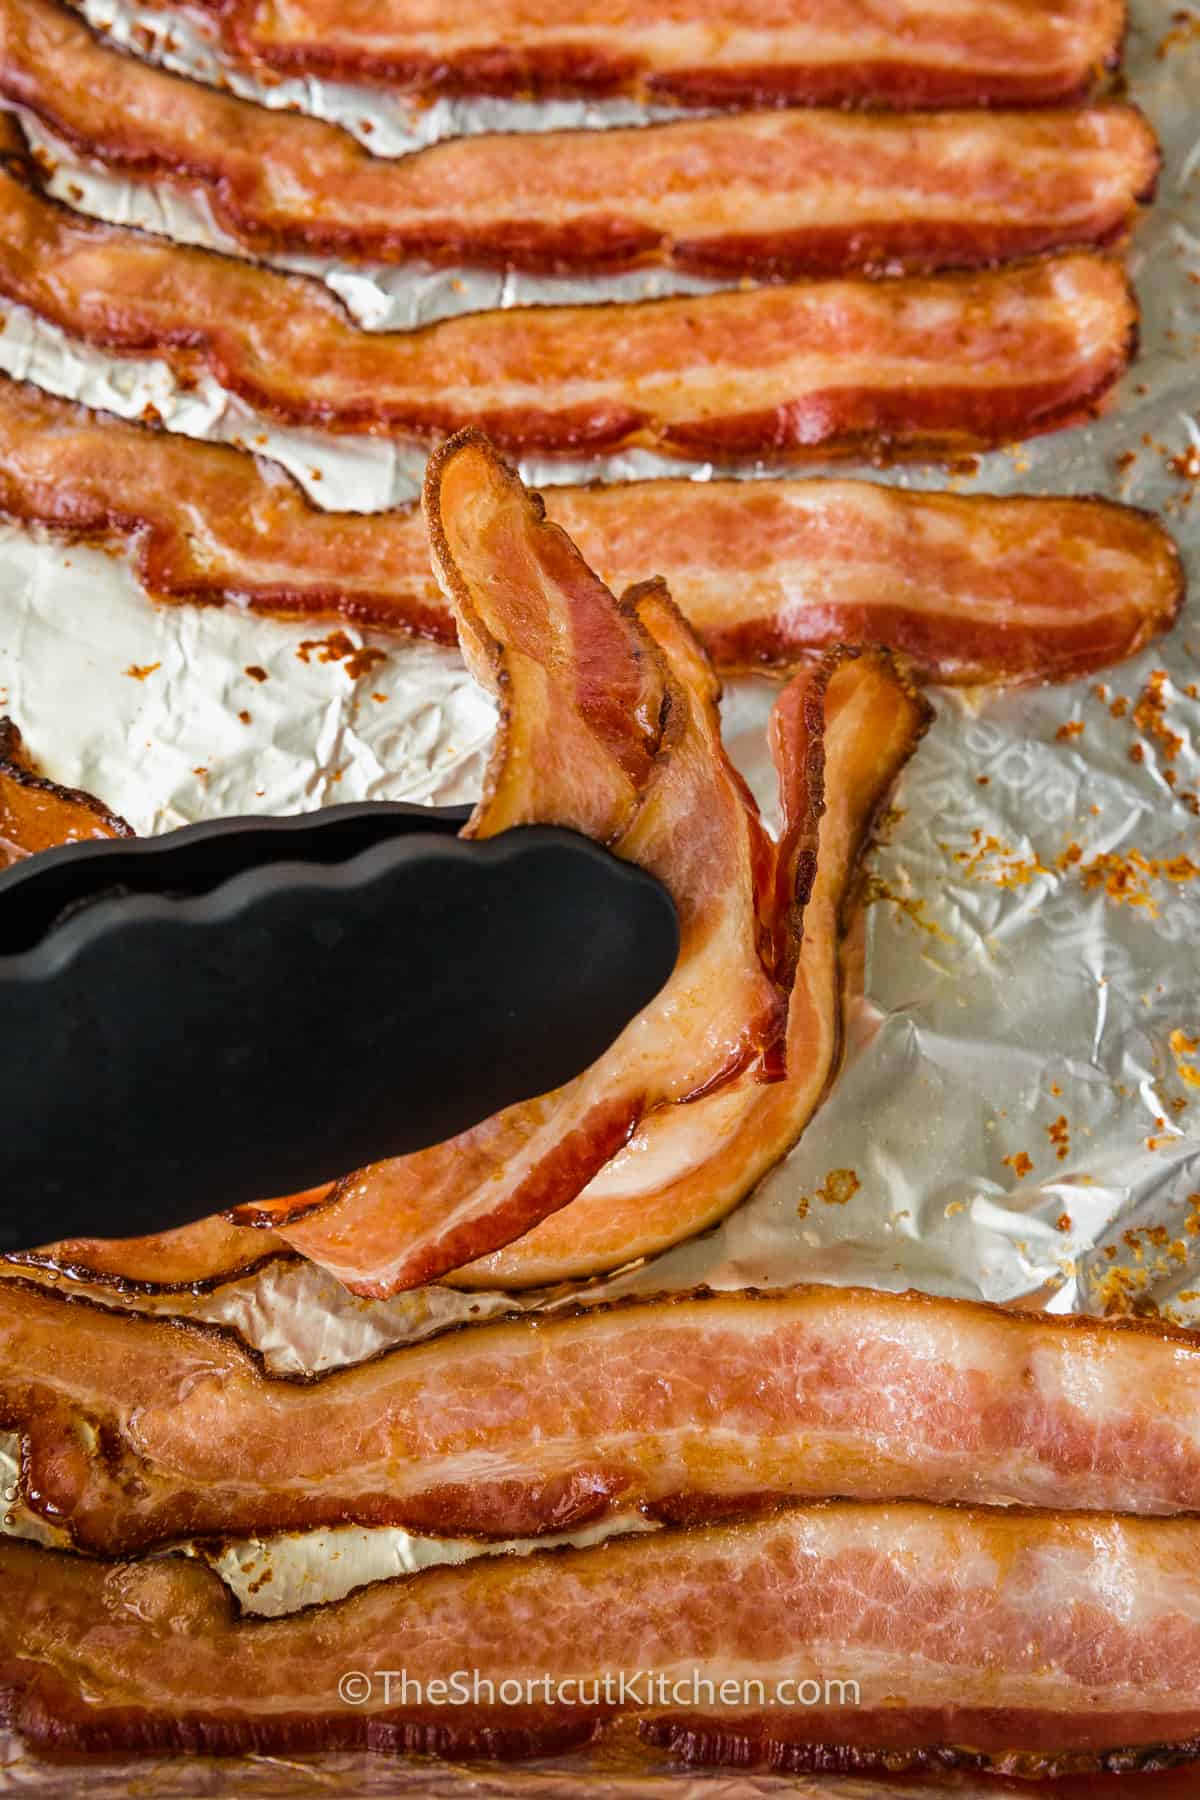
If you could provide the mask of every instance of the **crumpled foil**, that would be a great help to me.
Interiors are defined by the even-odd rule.
[[[934,691],[938,719],[905,775],[870,867],[868,902],[848,950],[853,975],[845,1062],[834,1090],[794,1151],[723,1226],[608,1280],[516,1299],[540,1307],[629,1293],[825,1280],[1037,1304],[1062,1312],[1154,1312],[1200,1324],[1200,624],[1194,602],[1170,638],[1096,681],[1027,692]],[[151,606],[122,558],[0,528],[0,698],[53,778],[93,790],[143,832],[237,811],[285,812],[362,797],[460,801],[477,791],[494,715],[451,651],[348,633],[382,655],[365,676],[321,650],[328,627],[265,620],[243,610]],[[972,475],[922,467],[870,473],[873,479],[962,491],[1103,493],[1162,513],[1200,580],[1200,127],[1200,19],[1140,0],[1127,49],[1129,88],[1161,133],[1167,160],[1157,206],[1139,222],[1130,261],[1143,306],[1142,353],[1104,421],[986,457]],[[103,1794],[588,1794],[818,1795],[857,1800],[886,1791],[876,1781],[687,1773],[617,1748],[507,1771],[353,1758],[144,1761],[88,1766],[88,1787]],[[207,381],[184,393],[161,363],[112,360],[9,308],[0,331],[0,368],[131,418],[151,402],[173,430],[264,445],[322,505],[371,510],[413,493],[424,459],[402,447],[271,429]],[[187,1305],[190,1312],[233,1324],[279,1369],[324,1369],[515,1304],[507,1294],[463,1296],[439,1286],[381,1303],[354,1299],[318,1269],[283,1264]],[[329,1598],[356,1583],[463,1553],[461,1548],[390,1531],[343,1531],[224,1546],[216,1564],[249,1609]],[[465,130],[624,122],[648,116],[624,103],[535,107],[450,101],[423,108],[335,84],[287,81],[265,90],[226,72],[235,90],[338,120],[389,155]],[[661,271],[597,283],[526,283],[457,272],[402,274],[292,261],[325,278],[369,329],[415,324],[467,307],[659,292],[684,285]],[[84,209],[206,242],[222,242],[203,206],[85,168],[41,132],[56,190]],[[771,818],[774,780],[763,729],[776,690],[766,681],[737,681],[725,694],[726,739]],[[87,15],[144,51],[211,79],[215,65],[198,28],[88,0]],[[626,479],[670,468],[704,481],[721,470],[634,453],[584,462],[529,461],[527,480]],[[0,1792],[75,1793],[79,1769],[58,1770],[0,1741]],[[0,1493],[12,1488],[11,1446],[0,1445]],[[995,1792],[979,1778],[957,1777],[954,1792]],[[6,1529],[36,1529],[13,1508]]]

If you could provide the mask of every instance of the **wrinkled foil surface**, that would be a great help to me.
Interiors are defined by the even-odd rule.
[[[1003,694],[933,690],[939,717],[906,774],[869,865],[868,902],[847,951],[851,986],[845,1063],[834,1090],[794,1151],[718,1230],[603,1281],[517,1299],[538,1308],[629,1293],[825,1280],[1043,1305],[1056,1312],[1148,1312],[1200,1325],[1200,612],[1194,599],[1172,637],[1094,683]],[[494,715],[451,651],[347,632],[383,657],[359,677],[314,645],[330,628],[262,619],[242,610],[152,606],[122,558],[0,526],[0,700],[51,777],[95,792],[144,833],[233,812],[286,812],[364,798],[463,801],[478,792]],[[1139,0],[1126,56],[1130,92],[1159,130],[1167,158],[1157,206],[1139,221],[1130,260],[1143,308],[1141,355],[1104,421],[983,458],[973,474],[925,467],[866,472],[874,479],[962,491],[1100,493],[1158,511],[1183,546],[1194,588],[1200,582],[1200,208],[1200,17]],[[108,1795],[306,1794],[693,1796],[800,1794],[859,1800],[886,1791],[875,1780],[684,1773],[616,1741],[592,1755],[503,1770],[356,1758],[135,1761],[88,1767],[88,1791]],[[373,510],[415,493],[424,458],[403,448],[269,428],[207,380],[183,392],[162,363],[108,359],[10,307],[0,322],[0,369],[130,418],[152,402],[172,430],[266,447],[321,505]],[[279,1369],[324,1369],[515,1304],[506,1294],[461,1296],[440,1286],[380,1303],[353,1299],[320,1270],[285,1264],[221,1289],[190,1310],[234,1325]],[[248,1609],[293,1607],[465,1551],[398,1531],[339,1531],[224,1546],[216,1564]],[[287,264],[324,277],[368,329],[405,327],[474,307],[702,290],[664,270],[593,282],[552,283],[444,270],[426,275],[334,266],[303,257]],[[226,71],[234,90],[338,120],[380,153],[398,154],[455,132],[632,122],[652,115],[630,105],[441,103],[421,108],[337,84],[289,81],[265,90]],[[38,131],[56,191],[84,210],[229,248],[200,202],[108,178]],[[725,694],[726,738],[771,819],[775,800],[764,727],[776,690],[768,681],[737,681]],[[211,80],[219,71],[198,30],[86,0],[91,19],[163,61]],[[703,481],[723,471],[637,453],[582,462],[529,461],[522,472],[536,483],[685,471]],[[0,1793],[74,1794],[80,1771],[43,1764],[0,1736]],[[12,1488],[12,1445],[0,1438],[0,1491]],[[0,1516],[9,1530],[39,1530],[15,1508]],[[958,1777],[955,1794],[992,1792],[978,1778]]]

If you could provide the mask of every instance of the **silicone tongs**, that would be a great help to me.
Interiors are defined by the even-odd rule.
[[[129,1236],[167,1229],[231,1206],[313,1187],[373,1160],[412,1152],[449,1137],[505,1106],[553,1089],[592,1064],[666,981],[678,954],[678,923],[671,898],[655,879],[571,831],[527,826],[481,842],[456,836],[470,809],[368,803],[283,819],[244,818],[184,828],[159,838],[87,842],[47,851],[0,874],[0,998],[5,1067],[0,1086],[0,1251],[74,1235]]]

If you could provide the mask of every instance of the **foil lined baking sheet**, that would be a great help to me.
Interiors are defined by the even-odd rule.
[[[1154,1311],[1200,1323],[1200,619],[1194,599],[1172,637],[1094,683],[1016,693],[934,691],[939,718],[906,774],[870,868],[868,902],[852,943],[846,1064],[801,1144],[716,1231],[606,1280],[517,1300],[541,1308],[624,1293],[829,1280],[1041,1304],[1058,1311]],[[51,776],[93,790],[144,832],[234,811],[284,812],[359,797],[459,801],[477,791],[492,725],[491,709],[450,651],[347,633],[378,657],[323,656],[328,627],[264,620],[244,611],[151,606],[122,558],[0,529],[0,699]],[[1127,52],[1129,87],[1162,136],[1167,159],[1158,205],[1139,222],[1130,261],[1143,307],[1143,352],[1103,422],[983,458],[974,474],[923,468],[868,472],[875,479],[962,491],[1102,493],[1161,512],[1200,585],[1200,123],[1200,36],[1154,0],[1140,0]],[[320,504],[370,510],[413,493],[424,459],[399,447],[275,431],[207,382],[184,394],[161,364],[110,360],[9,308],[0,337],[0,368],[131,418],[153,404],[172,429],[243,442],[278,459]],[[112,1765],[87,1775],[96,1793],[556,1794],[570,1792],[620,1796],[664,1792],[664,1779],[617,1745],[587,1764],[563,1760],[507,1771],[389,1763],[349,1757]],[[436,1287],[384,1303],[353,1299],[317,1269],[285,1264],[221,1289],[191,1309],[235,1325],[278,1369],[329,1368],[515,1302]],[[272,1592],[298,1604],[451,1552],[401,1532],[327,1533],[224,1548],[222,1570],[251,1609]],[[349,123],[376,152],[396,153],[455,131],[642,119],[638,108],[438,104],[424,110],[331,84],[300,82],[255,95]],[[610,284],[553,283],[553,296],[466,274],[398,277],[304,261],[372,328],[421,323],[460,306],[599,297]],[[51,143],[57,189],[88,210],[193,238],[214,228],[190,203],[81,169]],[[776,690],[765,681],[731,683],[723,711],[728,742],[770,815],[774,785],[763,728]],[[853,1800],[884,1791],[876,1782],[674,1773],[672,1795],[818,1794]],[[702,481],[721,471],[637,453],[585,462],[529,461],[522,472],[538,483],[683,470]],[[0,1754],[0,1792],[73,1793],[75,1781],[9,1747]],[[200,39],[172,23],[166,62],[212,76]],[[140,20],[105,0],[89,0],[88,15],[125,42]]]

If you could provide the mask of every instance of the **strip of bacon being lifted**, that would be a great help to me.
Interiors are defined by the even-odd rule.
[[[1079,678],[1135,652],[1172,624],[1182,599],[1182,571],[1175,545],[1155,517],[1101,499],[965,496],[907,490],[856,481],[666,481],[545,489],[547,508],[614,592],[657,571],[721,671],[782,670],[839,643],[883,642],[902,652],[919,675],[937,681],[1005,683]],[[330,513],[311,506],[283,471],[237,450],[127,423],[0,377],[0,513],[67,534],[129,543],[140,579],[156,599],[246,602],[266,612],[335,617],[452,642],[455,621],[430,569],[428,539],[417,507],[370,515]]]
[[[650,584],[619,605],[486,442],[467,432],[432,458],[424,490],[434,564],[457,617],[463,654],[500,705],[501,719],[483,798],[467,829],[477,837],[535,821],[582,830],[662,879],[676,902],[682,931],[679,963],[665,988],[588,1071],[556,1092],[498,1114],[443,1145],[359,1171],[337,1185],[330,1202],[313,1211],[281,1201],[236,1213],[244,1223],[263,1222],[359,1292],[377,1297],[415,1286],[505,1244],[575,1197],[655,1107],[694,1100],[746,1073],[754,1083],[780,1076],[803,885],[780,902],[775,890],[775,856],[748,792],[721,745],[716,681],[697,641],[658,585]],[[810,821],[820,801],[819,789],[809,796]]]
[[[641,128],[464,137],[391,162],[370,156],[345,132],[315,119],[265,109],[148,66],[99,43],[80,19],[51,0],[3,0],[0,4],[0,95],[28,109],[78,152],[142,180],[167,181],[205,196],[220,227],[253,253],[306,252],[390,263],[409,259],[576,275],[661,263],[687,272],[768,277],[983,266],[1060,248],[1111,242],[1126,231],[1138,200],[1151,197],[1160,160],[1153,132],[1134,109],[1115,105],[1032,115],[942,114],[902,119],[797,111],[748,114]]]
[[[184,1557],[112,1564],[12,1541],[0,1543],[0,1707],[33,1745],[56,1749],[292,1752],[346,1747],[514,1757],[584,1744],[620,1717],[682,1761],[832,1772],[960,1766],[1029,1776],[1164,1766],[1200,1752],[1200,1522],[846,1502],[789,1509],[767,1519],[652,1535],[557,1553],[487,1558],[370,1585],[335,1603],[276,1619],[241,1620],[217,1575]],[[354,1689],[338,1683],[347,1671],[365,1674]],[[634,1670],[654,1678],[630,1689]]]
[[[786,1075],[771,1089],[736,1080],[687,1109],[655,1112],[644,1121],[629,1144],[599,1172],[566,1211],[548,1218],[517,1241],[448,1277],[456,1286],[522,1288],[603,1273],[692,1237],[730,1212],[798,1140],[835,1074],[841,1043],[842,1006],[840,944],[861,861],[875,818],[930,720],[929,708],[897,674],[885,652],[869,651],[834,668],[824,698],[825,809],[820,820],[814,879],[803,919],[803,938],[789,1001]],[[784,831],[779,853],[784,879],[807,881],[793,863],[807,854],[810,778],[793,753],[815,731],[797,716],[811,696],[799,678],[784,691],[771,720],[772,743],[779,774]]]
[[[55,784],[39,774],[24,744],[19,730],[11,719],[0,717],[0,870],[27,856],[61,844],[134,835],[128,824],[91,795]]]
[[[348,1523],[498,1539],[560,1532],[636,1508],[654,1519],[696,1522],[793,1498],[917,1499],[1159,1514],[1200,1511],[1200,1344],[1186,1332],[1150,1325],[1056,1318],[921,1295],[820,1287],[679,1297],[477,1325],[310,1380],[266,1375],[257,1356],[222,1328],[114,1311],[14,1280],[0,1281],[0,1425],[21,1437],[20,1499],[87,1551],[115,1556],[195,1536],[249,1536]]]
[[[39,194],[10,168],[0,172],[0,293],[78,337],[117,354],[158,355],[185,381],[204,371],[265,415],[338,432],[438,441],[464,425],[482,427],[509,451],[600,453],[635,444],[680,456],[736,460],[842,454],[953,455],[1064,427],[1093,415],[1129,361],[1136,336],[1137,303],[1118,263],[1079,252],[997,273],[820,282],[626,304],[540,307],[471,314],[401,334],[359,331],[325,285],[76,215]]]
[[[282,72],[374,82],[427,93],[635,95],[645,99],[709,106],[810,103],[927,106],[1050,103],[1083,94],[1098,70],[1118,64],[1125,20],[1123,0],[955,0],[951,7],[924,0],[778,0],[768,7],[751,0],[707,0],[689,9],[670,0],[643,0],[615,16],[606,0],[472,0],[451,10],[405,0],[193,0],[191,4],[217,15],[224,43],[233,57]]]

